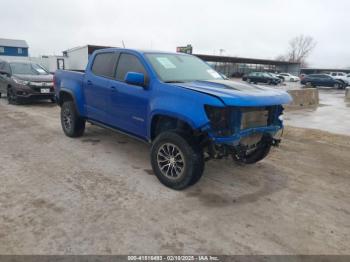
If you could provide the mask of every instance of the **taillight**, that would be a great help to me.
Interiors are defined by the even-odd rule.
[[[55,73],[53,76],[53,87],[55,90]]]

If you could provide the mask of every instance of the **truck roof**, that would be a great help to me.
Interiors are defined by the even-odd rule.
[[[108,51],[120,51],[124,50],[125,51],[129,51],[141,54],[141,55],[146,53],[150,53],[167,54],[177,54],[184,55],[188,55],[190,54],[183,53],[171,52],[167,51],[149,50],[138,49],[120,48],[103,48],[105,49],[101,49],[94,51],[97,53]]]

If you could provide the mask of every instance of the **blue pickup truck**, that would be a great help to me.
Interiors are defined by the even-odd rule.
[[[150,157],[153,170],[160,182],[171,188],[179,190],[195,184],[202,176],[205,161],[231,156],[234,161],[249,164],[262,160],[269,152],[271,147],[279,144],[283,126],[282,119],[283,109],[282,105],[291,102],[291,97],[283,91],[226,80],[206,63],[194,56],[186,54],[111,48],[95,51],[90,57],[85,73],[60,70],[55,73],[54,82],[57,102],[61,108],[61,122],[64,133],[70,137],[78,137],[83,135],[86,121],[90,123],[122,132],[147,142],[151,144]]]

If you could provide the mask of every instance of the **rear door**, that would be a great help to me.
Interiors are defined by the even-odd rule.
[[[267,83],[268,79],[267,76],[268,78],[267,74],[263,73],[258,73],[259,78],[258,82],[265,83]]]
[[[310,76],[312,78],[310,78],[312,83],[315,85],[322,86],[324,86],[325,83],[324,82],[323,75],[314,75]]]
[[[116,77],[112,84],[113,88],[110,92],[109,106],[110,120],[113,126],[143,138],[147,137],[147,119],[148,105],[150,92],[148,88],[128,84],[124,82],[125,77],[128,72],[135,72],[144,74],[147,81],[148,77],[148,73],[140,59],[136,55],[129,53],[121,53],[119,57],[116,73]]]
[[[84,79],[84,88],[85,102],[86,110],[88,118],[107,124],[108,122],[107,104],[108,104],[110,92],[110,81],[114,78],[117,59],[117,53],[113,52],[106,52],[104,53],[99,53],[95,56],[94,60],[90,69],[88,69]]]
[[[252,82],[257,82],[258,81],[257,76],[257,74],[258,73],[254,72],[249,74],[249,78],[251,81]]]

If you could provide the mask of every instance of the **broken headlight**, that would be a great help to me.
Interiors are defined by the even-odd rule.
[[[220,136],[228,136],[232,134],[231,121],[231,113],[229,108],[225,107],[217,107],[213,106],[205,105],[205,111],[209,120],[210,120],[211,129],[214,134]]]

